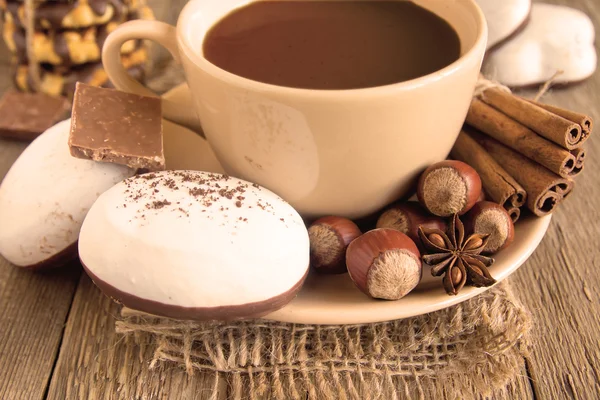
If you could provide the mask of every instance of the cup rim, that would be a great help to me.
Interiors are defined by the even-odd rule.
[[[441,69],[425,75],[405,81],[386,85],[353,89],[312,89],[281,86],[257,81],[234,74],[219,67],[209,61],[192,47],[191,42],[184,31],[183,25],[198,0],[188,2],[181,12],[176,25],[177,33],[177,41],[181,52],[197,66],[213,77],[246,90],[255,92],[287,94],[293,96],[319,98],[353,98],[384,94],[397,91],[406,91],[434,83],[457,72],[469,59],[476,57],[480,51],[485,52],[487,41],[488,29],[486,20],[482,10],[475,0],[462,0],[468,3],[477,19],[478,25],[476,41],[467,52],[463,54],[455,61]],[[256,0],[248,0],[248,4]]]

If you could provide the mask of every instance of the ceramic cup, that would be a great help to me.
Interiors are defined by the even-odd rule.
[[[408,194],[418,174],[431,164],[447,157],[464,121],[480,69],[487,38],[487,28],[484,17],[474,0],[412,0],[449,22],[460,38],[461,56],[457,61],[434,73],[408,81],[385,86],[352,90],[314,90],[283,87],[253,81],[222,70],[204,59],[202,47],[207,31],[225,15],[249,2],[245,0],[192,0],[184,8],[175,27],[156,21],[133,21],[123,24],[110,34],[103,47],[103,62],[109,77],[118,89],[144,95],[155,95],[128,76],[120,61],[119,50],[124,42],[134,39],[153,40],[164,46],[183,66],[194,104],[163,103],[164,118],[187,125],[197,116],[205,134],[218,159],[229,174],[257,183],[272,190],[289,202],[303,215],[309,217],[332,214],[354,218],[365,216]]]

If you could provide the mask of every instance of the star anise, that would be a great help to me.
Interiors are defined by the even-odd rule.
[[[446,292],[451,295],[456,295],[463,288],[466,283],[476,287],[492,286],[496,281],[486,268],[493,264],[494,259],[480,254],[486,245],[489,235],[473,234],[465,238],[464,226],[457,214],[455,214],[449,228],[449,236],[441,230],[419,227],[419,236],[424,247],[428,253],[422,256],[422,261],[433,267],[431,272],[435,277],[444,274],[443,283]]]

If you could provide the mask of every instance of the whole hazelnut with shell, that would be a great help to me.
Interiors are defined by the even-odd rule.
[[[428,211],[435,215],[443,217],[449,217],[455,214],[461,215],[469,211],[475,204],[481,195],[482,183],[478,173],[470,166],[464,162],[453,160],[446,160],[432,165],[425,170],[419,179],[417,193],[419,201]]]
[[[357,225],[349,219],[335,216],[326,216],[313,222],[308,229],[310,244],[310,263],[312,268],[318,272],[332,274],[346,273],[346,249],[351,242],[362,234]]]
[[[420,241],[417,229],[421,226],[432,229],[437,229],[445,231],[447,225],[446,221],[442,218],[431,214],[417,202],[413,201],[394,204],[382,213],[377,221],[376,228],[387,228],[397,230],[409,236],[419,247]]]
[[[349,274],[356,286],[367,295],[376,299],[397,300],[405,296],[417,286],[422,276],[422,265],[419,251],[413,241],[406,235],[396,230],[390,229],[376,229],[367,232],[352,242],[348,247],[346,253],[346,261]]]
[[[465,227],[468,232],[477,234],[490,235],[484,248],[483,253],[492,254],[504,249],[510,245],[514,239],[514,224],[509,214],[502,206],[492,202],[487,201],[483,201],[477,203],[465,216],[464,220]]]

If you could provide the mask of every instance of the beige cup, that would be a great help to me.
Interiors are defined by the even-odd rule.
[[[182,11],[176,28],[158,21],[132,21],[124,24],[108,36],[103,49],[104,68],[117,88],[144,95],[155,95],[128,76],[120,62],[119,49],[124,42],[133,39],[149,39],[160,43],[183,65],[194,104],[163,103],[164,118],[187,125],[197,116],[218,159],[229,174],[263,185],[287,200],[302,214],[309,217],[331,214],[355,218],[364,216],[407,194],[419,173],[429,165],[447,157],[466,116],[486,46],[487,29],[484,17],[474,0],[413,0],[417,4],[430,10],[450,23],[458,33],[461,44],[461,58],[440,71],[412,80],[387,86],[353,90],[312,90],[283,87],[257,82],[231,74],[213,65],[203,57],[202,44],[207,31],[223,17],[234,9],[247,4],[249,0],[191,0]]]

